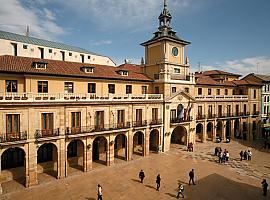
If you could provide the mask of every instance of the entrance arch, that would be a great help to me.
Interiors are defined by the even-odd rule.
[[[156,129],[155,129],[151,131],[150,134],[150,139],[149,150],[152,151],[156,152],[158,151],[159,143],[159,131]]]
[[[133,137],[133,153],[139,155],[143,156],[144,154],[144,134],[140,131],[139,131],[135,133]]]
[[[196,141],[202,142],[203,138],[203,125],[200,123],[196,125]]]
[[[3,152],[3,153],[1,156],[1,174],[2,176],[7,178],[7,180],[15,180],[20,183],[20,184],[25,185],[25,175],[26,171],[25,162],[25,153],[23,149],[16,147],[14,148],[9,148]]]
[[[114,146],[114,157],[119,159],[126,160],[127,160],[127,139],[125,135],[123,134],[118,134],[115,139]]]
[[[73,140],[68,144],[67,149],[67,159],[69,170],[76,169],[83,171],[84,169],[84,146],[83,141],[75,139],[77,140]]]
[[[231,124],[230,120],[227,120],[226,123],[226,130],[225,134],[226,138],[231,138]]]
[[[211,122],[210,121],[207,125],[207,139],[209,140],[213,140],[213,123]]]
[[[176,127],[173,131],[171,135],[171,144],[176,144],[187,145],[187,132],[186,128],[182,126],[177,126],[179,127]]]
[[[107,139],[103,136],[99,136],[95,138],[93,142],[93,149],[92,156],[93,162],[99,163],[105,165],[107,164],[107,155],[108,147]]]
[[[57,178],[58,170],[58,156],[57,149],[56,145],[55,145],[51,143],[45,143],[39,147],[37,154],[37,169],[39,174],[44,173],[45,173],[56,178]]]
[[[239,119],[236,119],[234,123],[234,137],[238,139],[241,139],[240,128],[240,124]]]
[[[218,121],[216,127],[216,136],[217,138],[221,138],[222,136],[222,131],[223,133],[222,128],[223,130],[222,125],[222,121]]]

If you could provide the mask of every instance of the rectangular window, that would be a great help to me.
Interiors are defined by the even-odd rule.
[[[142,109],[136,109],[136,123],[137,125],[141,125],[142,123]]]
[[[222,105],[218,105],[218,117],[221,117],[222,115]]]
[[[41,118],[42,122],[42,135],[44,136],[48,136],[52,135],[53,131],[54,124],[53,121],[53,113],[42,113],[41,116],[42,120]]]
[[[236,105],[236,109],[235,112],[238,117],[239,115],[239,105]]]
[[[198,88],[198,95],[202,95],[202,88]]]
[[[210,105],[208,107],[208,116],[211,117],[212,117],[213,113],[213,107],[214,106]]]
[[[181,72],[179,68],[174,68],[174,73],[176,74],[180,74]]]
[[[189,88],[185,88],[185,92],[188,93],[189,93]]]
[[[216,94],[216,95],[220,95],[220,89],[217,89]]]
[[[12,138],[18,138],[21,136],[19,135],[20,129],[20,115],[18,114],[7,114],[6,117],[6,128],[7,138],[11,139]]]
[[[171,121],[176,119],[176,109],[172,109],[170,112],[170,117]]]
[[[231,114],[231,105],[227,105],[227,116],[230,116]]]
[[[17,80],[6,80],[6,92],[18,92],[17,85]]]
[[[244,114],[247,114],[247,106],[248,105],[244,104],[244,108],[243,111],[244,109]]]
[[[152,108],[152,120],[153,122],[157,122],[158,120],[158,108]]]
[[[113,94],[115,94],[115,84],[108,84],[108,93]]]
[[[40,52],[40,58],[43,59],[44,59],[44,48],[39,48],[41,47],[38,48]]]
[[[90,57],[92,56],[88,56],[88,59],[92,58]]]
[[[48,93],[48,81],[38,81],[38,93]]]
[[[200,115],[201,117],[202,113],[202,106],[198,106],[198,115]]]
[[[73,53],[69,52],[69,56],[72,56],[72,54]]]
[[[80,133],[81,127],[81,112],[72,112],[71,115],[71,132],[74,133]]]
[[[104,128],[104,111],[96,111],[96,114],[95,127],[97,130],[103,130]]]
[[[147,86],[142,86],[142,94],[147,94]]]
[[[211,95],[211,91],[212,91],[209,87],[208,91],[208,95]]]
[[[176,93],[176,87],[172,87],[172,93]]]
[[[132,85],[126,85],[126,94],[132,94]]]
[[[159,74],[154,74],[154,79],[157,80],[159,79]]]
[[[28,47],[28,45],[23,45],[23,49],[27,49]]]
[[[96,93],[96,84],[94,83],[88,83],[88,93]]]
[[[17,48],[17,44],[15,43],[11,43],[12,49],[12,54],[13,56],[17,56],[18,55]]]
[[[225,89],[225,95],[228,95],[228,89]]]
[[[253,97],[255,100],[256,98],[256,90],[254,90]]]
[[[64,87],[65,93],[73,93],[73,83],[71,82],[65,82],[65,89]]]
[[[47,50],[50,52],[48,53],[52,53],[52,49]]]
[[[160,87],[155,87],[154,90],[155,90],[155,94],[159,94],[160,93],[159,88]]]
[[[118,110],[117,113],[117,123],[118,127],[121,126],[119,127],[124,127],[125,117],[125,111],[123,110]]]
[[[84,55],[81,54],[80,56],[81,58],[81,62],[84,63]]]
[[[65,52],[64,51],[60,51],[62,59],[62,61],[65,61]]]
[[[255,114],[257,110],[256,109],[256,104],[253,104],[253,113]]]

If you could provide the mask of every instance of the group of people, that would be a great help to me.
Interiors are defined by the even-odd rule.
[[[189,143],[188,143],[187,147],[187,151],[189,151],[193,152],[193,143],[191,142]]]
[[[243,151],[242,151],[238,154],[240,154],[240,159],[242,162],[243,158],[244,160],[248,160],[251,161],[252,154],[251,150],[245,151],[247,150]]]
[[[215,155],[218,156],[218,162],[221,163],[225,163],[229,161],[229,157],[230,157],[228,150],[224,149],[224,152],[221,151],[223,150],[219,147],[216,147],[215,150]]]

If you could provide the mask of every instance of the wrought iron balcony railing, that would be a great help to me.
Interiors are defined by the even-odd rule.
[[[179,118],[181,119],[177,118],[171,118],[170,121],[171,124],[175,123],[179,123],[188,122],[192,121],[194,119],[190,116],[186,118]]]
[[[27,132],[25,131],[23,132],[10,133],[2,134],[0,136],[0,143],[10,142],[14,142],[19,141],[27,140]]]
[[[133,127],[138,127],[147,126],[147,120],[143,120],[141,121],[134,121],[133,123]]]
[[[39,138],[43,138],[50,137],[59,136],[59,128],[55,129],[46,129],[36,130],[35,134],[35,138],[37,139]]]
[[[206,117],[206,115],[198,114],[196,118],[198,120],[205,119]]]
[[[159,125],[163,123],[162,119],[152,119],[149,124],[150,125]]]

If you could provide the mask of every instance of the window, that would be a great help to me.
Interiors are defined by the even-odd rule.
[[[179,74],[181,73],[180,68],[174,68],[174,73]]]
[[[23,49],[27,49],[28,47],[29,46],[24,44],[23,47]]]
[[[101,130],[104,128],[104,111],[96,111],[96,119],[95,123],[96,129]]]
[[[202,88],[198,88],[198,95],[202,95]]]
[[[155,90],[155,94],[159,94],[160,92],[159,91],[159,87],[155,87],[154,90]]]
[[[94,72],[94,68],[96,67],[83,66],[82,68],[81,66],[81,70],[86,73],[93,73]]]
[[[176,87],[172,87],[172,93],[176,93]]]
[[[236,114],[238,117],[239,113],[239,105],[236,105]]]
[[[71,115],[71,132],[74,133],[80,133],[81,127],[81,112],[72,112]]]
[[[132,85],[126,85],[126,94],[132,94]]]
[[[233,89],[233,95],[236,95],[236,91],[237,90]]]
[[[228,89],[225,89],[225,95],[228,95]]]
[[[46,69],[47,67],[47,63],[39,62],[33,62],[33,67],[37,69]]]
[[[52,53],[52,49],[49,49],[49,53]]]
[[[64,85],[65,83],[64,92],[67,93],[73,93],[73,83],[71,82],[65,82]]]
[[[142,86],[142,94],[147,94],[147,86]]]
[[[212,117],[213,113],[213,107],[214,106],[210,105],[208,107],[208,116],[211,117]]]
[[[72,52],[69,52],[69,56],[72,56]]]
[[[90,57],[92,56],[88,56],[88,59],[92,58]]]
[[[188,93],[189,93],[189,88],[185,88],[185,92]]]
[[[256,104],[253,104],[253,112],[255,115],[256,111]]]
[[[40,52],[40,58],[43,59],[44,59],[44,48],[39,48],[41,47],[38,48]]]
[[[96,93],[96,84],[94,83],[88,83],[88,93]]]
[[[60,51],[62,59],[62,61],[65,61],[65,52],[64,51]]]
[[[220,95],[220,89],[217,89],[216,94],[219,95]]]
[[[45,137],[46,136],[52,135],[53,127],[54,127],[53,118],[53,113],[42,113],[41,116],[42,120],[41,118],[42,122],[42,133]]]
[[[243,111],[244,109],[244,114],[247,114],[247,106],[248,105],[244,104],[244,108]]]
[[[123,76],[128,76],[128,71],[120,71],[120,74]]]
[[[202,116],[202,106],[198,106],[198,116]]]
[[[154,74],[154,79],[157,80],[159,79],[159,74]]]
[[[81,58],[81,62],[84,63],[84,55],[81,54],[80,56]]]
[[[6,92],[18,92],[17,87],[17,80],[6,80]]]
[[[20,115],[18,114],[7,114],[6,117],[6,129],[7,137],[10,138],[10,137],[14,138],[19,137],[20,127]]]
[[[17,49],[17,44],[15,43],[11,43],[12,49],[12,54],[13,56],[17,56],[17,52],[18,54]]]
[[[115,94],[115,84],[108,84],[108,93]]]
[[[153,122],[157,122],[158,120],[158,108],[152,108],[152,120]]]
[[[117,122],[118,126],[124,127],[125,115],[125,114],[124,110],[118,110],[117,113]]]
[[[231,114],[231,105],[227,105],[227,116],[230,116]]]
[[[255,100],[256,98],[256,90],[254,90],[253,97]]]
[[[38,93],[48,93],[48,81],[38,81]]]
[[[218,105],[218,117],[221,117],[222,115],[222,105]]]
[[[211,91],[212,91],[209,87],[208,91],[208,95],[211,95]]]
[[[172,109],[170,112],[170,119],[172,120],[176,119],[176,109]]]
[[[141,125],[142,123],[142,109],[136,109],[136,121],[137,125]]]

